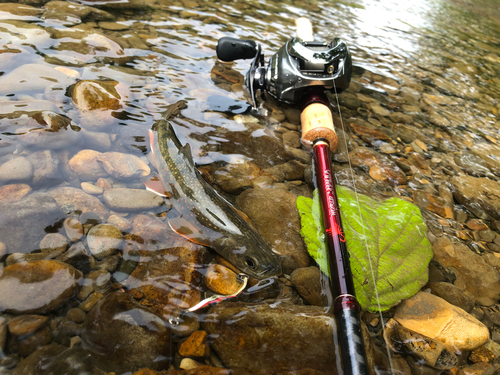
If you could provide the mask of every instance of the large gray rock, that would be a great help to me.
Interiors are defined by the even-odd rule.
[[[147,308],[141,305],[128,293],[114,292],[99,301],[87,316],[83,326],[82,336],[82,345],[92,356],[96,364],[102,369],[119,373],[126,371],[132,372],[144,368],[148,368],[156,370],[167,368],[171,357],[171,333],[165,322]]]
[[[78,211],[82,213],[89,212],[97,213],[101,219],[105,219],[109,216],[109,212],[100,201],[99,199],[86,193],[82,190],[71,187],[61,187],[50,190],[50,194],[67,213],[71,213]]]
[[[450,180],[453,188],[453,194],[456,200],[468,208],[477,216],[483,219],[490,219],[490,216],[496,220],[500,220],[500,183],[486,178],[477,178],[465,175],[454,177]]]
[[[215,306],[209,311],[209,315],[204,324],[204,329],[213,337],[212,348],[217,354],[225,366],[242,368],[254,374],[279,374],[303,370],[315,374],[314,370],[323,372],[327,374],[337,374],[334,338],[335,324],[333,317],[326,314],[324,308],[313,306],[285,305],[272,305],[265,304],[247,305],[243,303],[228,303]]]
[[[50,195],[43,193],[33,193],[18,202],[12,203],[4,203],[0,204],[0,241],[6,245],[8,253],[29,253],[38,249],[39,243],[47,233],[46,228],[54,225],[64,217],[64,213],[54,199]]]

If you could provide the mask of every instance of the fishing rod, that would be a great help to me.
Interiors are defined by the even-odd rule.
[[[216,50],[218,58],[224,61],[253,58],[250,69],[246,75],[245,82],[249,89],[254,107],[257,108],[256,91],[260,90],[262,97],[267,93],[281,102],[301,108],[302,143],[312,148],[316,181],[319,193],[327,243],[330,278],[330,288],[333,294],[333,313],[336,319],[343,369],[346,375],[368,375],[368,368],[361,330],[360,315],[360,307],[356,298],[352,274],[343,229],[332,169],[330,152],[336,152],[338,145],[338,139],[335,131],[329,101],[324,90],[330,90],[338,94],[349,87],[352,65],[350,53],[345,42],[338,38],[333,39],[330,43],[315,42],[310,21],[303,18],[297,20],[297,37],[289,39],[266,64],[260,45],[251,40],[241,40],[229,37],[219,39]]]

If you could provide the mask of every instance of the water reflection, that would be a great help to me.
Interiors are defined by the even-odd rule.
[[[172,3],[152,1],[92,2],[77,4],[58,2],[0,5],[0,256],[3,272],[0,278],[0,372],[39,373],[35,360],[49,361],[53,373],[80,373],[68,363],[80,363],[82,371],[97,372],[95,358],[120,345],[109,371],[128,372],[145,367],[166,369],[169,362],[179,369],[181,353],[198,341],[197,362],[267,374],[300,370],[331,374],[336,352],[331,347],[333,321],[324,315],[322,282],[301,238],[295,200],[297,195],[312,196],[311,156],[300,144],[299,110],[283,106],[269,99],[258,112],[234,113],[212,98],[223,97],[229,103],[245,103],[250,99],[243,82],[249,61],[223,63],[214,58],[217,38],[229,36],[258,41],[268,57],[293,35],[295,17],[310,16],[319,39],[326,41],[339,36],[348,43],[355,62],[351,86],[339,99],[344,128],[338,131],[342,147],[334,157],[338,182],[380,199],[398,195],[417,204],[424,213],[436,257],[430,273],[433,291],[453,285],[457,290],[440,294],[480,319],[485,306],[492,322],[498,321],[500,230],[499,144],[500,48],[497,6],[493,1],[482,0],[474,7],[462,0],[426,0],[409,4],[395,1],[296,1],[204,2],[185,0]],[[210,263],[233,267],[208,249],[184,241],[170,230],[166,217],[170,202],[146,193],[140,178],[156,172],[149,154],[148,131],[169,105],[183,99],[188,105],[172,121],[182,144],[189,142],[202,176],[226,198],[244,210],[275,251],[283,257],[288,276],[259,283],[255,279],[237,304],[226,302],[206,314],[186,316],[183,324],[175,328],[163,323],[211,292],[203,281]],[[363,318],[373,337],[373,362],[381,371],[388,368],[378,321],[367,313]],[[18,316],[43,315],[49,321],[19,336]],[[403,372],[422,370],[409,352],[397,367]],[[6,306],[24,295],[31,296],[20,309]],[[94,235],[101,225],[115,228],[105,235]],[[95,335],[95,327],[106,330],[106,336]],[[139,349],[141,343],[154,347],[153,351]],[[354,183],[347,156],[353,161]],[[463,357],[462,368],[473,364]]]

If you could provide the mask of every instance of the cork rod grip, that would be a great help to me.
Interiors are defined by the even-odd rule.
[[[338,145],[338,138],[334,128],[332,115],[330,109],[326,105],[319,103],[314,103],[307,106],[301,113],[302,141],[305,145],[312,145],[319,137],[327,140],[329,144],[331,152],[336,152]]]

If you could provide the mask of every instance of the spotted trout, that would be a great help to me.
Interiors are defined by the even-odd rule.
[[[266,242],[251,224],[246,215],[232,206],[229,202],[216,192],[212,186],[206,182],[194,164],[189,143],[182,146],[174,131],[169,119],[173,112],[186,103],[181,101],[172,105],[164,115],[162,119],[158,120],[149,132],[152,155],[158,171],[158,177],[145,181],[147,189],[157,194],[168,197],[172,205],[172,209],[167,214],[169,224],[174,231],[191,241],[211,248],[244,273],[259,279],[281,275],[281,266],[277,257]]]

